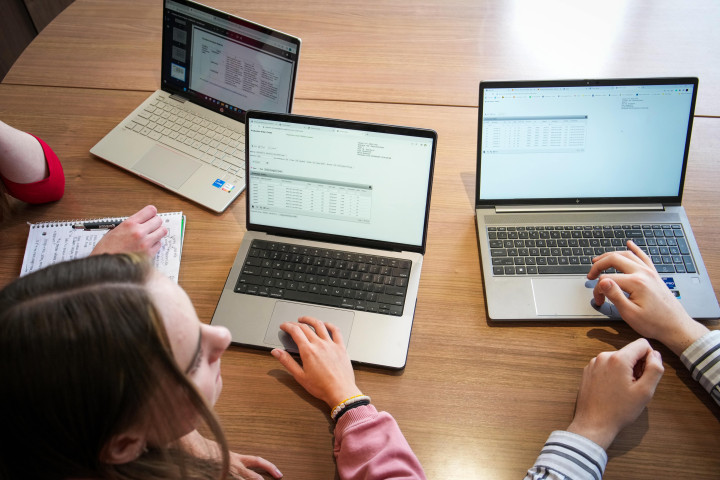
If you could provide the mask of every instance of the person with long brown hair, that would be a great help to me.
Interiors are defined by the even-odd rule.
[[[229,330],[200,322],[189,298],[180,287],[153,269],[144,256],[125,254],[94,256],[54,265],[16,280],[0,291],[0,396],[1,426],[8,438],[0,455],[0,478],[192,479],[263,478],[249,468],[260,469],[279,479],[282,475],[267,459],[230,453],[220,423],[211,409],[221,392],[220,357],[231,342]],[[341,478],[425,478],[422,468],[390,414],[376,411],[367,396],[360,394],[339,330],[312,318],[301,318],[299,323],[283,324],[298,345],[303,362],[302,368],[284,352],[273,352],[307,390],[330,405],[335,423],[335,453]]]

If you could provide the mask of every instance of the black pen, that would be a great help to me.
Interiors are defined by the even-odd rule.
[[[120,221],[104,222],[89,222],[72,225],[74,229],[93,230],[109,230],[115,228],[122,222]]]

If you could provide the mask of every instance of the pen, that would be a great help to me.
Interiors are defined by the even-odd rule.
[[[122,222],[117,221],[115,222],[91,222],[81,223],[73,225],[73,229],[94,230],[102,230],[100,229],[108,230],[112,229],[116,227]]]

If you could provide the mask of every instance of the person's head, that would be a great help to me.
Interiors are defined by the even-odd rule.
[[[186,292],[152,268],[145,258],[132,255],[101,255],[59,264],[18,279],[0,291],[0,406],[2,431],[7,439],[0,463],[0,478],[57,478],[80,477],[105,478],[217,478],[228,473],[228,446],[211,408],[220,392],[219,357],[231,342],[228,330],[200,323]],[[185,453],[175,440],[198,427],[207,427],[219,443],[224,455],[221,463],[202,460]]]

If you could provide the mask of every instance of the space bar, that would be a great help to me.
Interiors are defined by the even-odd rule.
[[[303,292],[292,290],[285,290],[284,293],[283,298],[289,300],[318,304],[339,307],[341,302],[341,298],[327,295],[323,295],[307,292]]]
[[[591,270],[591,265],[550,265],[546,266],[538,266],[538,274],[586,274]]]

